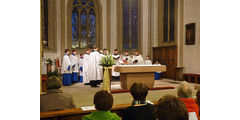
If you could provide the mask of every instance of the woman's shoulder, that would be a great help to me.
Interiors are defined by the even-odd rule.
[[[112,120],[120,120],[120,117],[115,113],[111,113],[112,118],[111,116]]]

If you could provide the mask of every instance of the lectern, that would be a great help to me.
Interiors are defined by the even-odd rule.
[[[131,86],[134,82],[142,83],[146,85],[149,88],[153,88],[154,82],[154,73],[158,71],[166,72],[166,66],[164,65],[116,65],[114,71],[116,72],[120,72],[120,80],[122,89],[129,90]]]

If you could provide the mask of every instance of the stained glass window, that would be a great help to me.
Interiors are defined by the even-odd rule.
[[[74,0],[73,4],[72,17],[72,48],[87,48],[87,47],[95,45],[96,39],[96,35],[95,31],[96,27],[96,16],[94,6],[94,4],[92,0]]]
[[[138,49],[138,0],[124,0],[122,1],[123,3],[123,49]]]

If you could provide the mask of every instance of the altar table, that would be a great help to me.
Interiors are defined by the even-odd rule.
[[[158,71],[165,72],[166,70],[166,66],[164,65],[116,65],[114,71],[116,72],[120,72],[120,80],[122,89],[129,90],[131,86],[134,82],[141,83],[145,84],[148,88],[153,88],[154,82],[154,73]]]

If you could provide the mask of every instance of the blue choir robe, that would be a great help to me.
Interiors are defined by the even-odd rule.
[[[77,56],[72,54],[71,56],[70,54],[70,59],[72,71],[72,81],[73,83],[78,82],[78,74],[79,70],[78,63],[79,63],[78,58]]]
[[[155,80],[159,80],[160,78],[161,71],[157,71],[156,73],[155,71]],[[162,65],[160,64],[153,64],[156,65]]]
[[[61,71],[63,75],[63,81],[62,81],[64,86],[66,86],[71,85],[71,81],[72,77],[71,72],[72,72],[70,67],[71,65],[71,63],[68,55],[66,53],[63,58],[62,66]]]
[[[80,58],[79,61],[79,66],[78,64],[79,68],[79,73],[80,79],[79,77],[79,82],[83,82],[83,58]]]

